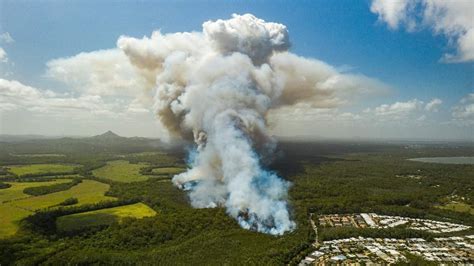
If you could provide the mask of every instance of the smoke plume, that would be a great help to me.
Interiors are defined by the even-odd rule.
[[[263,167],[262,162],[271,159],[276,142],[268,132],[266,118],[269,112],[280,107],[303,103],[316,107],[332,107],[340,103],[340,92],[344,93],[344,87],[368,90],[376,86],[362,77],[342,74],[323,62],[302,58],[288,52],[290,45],[288,31],[284,24],[268,23],[249,14],[235,15],[230,19],[204,22],[202,32],[189,32],[166,34],[155,32],[150,36],[139,39],[123,36],[119,38],[117,44],[137,70],[154,88],[154,107],[158,117],[171,134],[186,139],[192,139],[197,145],[193,152],[189,171],[173,177],[174,184],[188,191],[192,206],[199,208],[208,208],[224,206],[230,216],[234,217],[243,228],[276,235],[280,235],[295,228],[295,223],[291,220],[286,199],[289,183]]]

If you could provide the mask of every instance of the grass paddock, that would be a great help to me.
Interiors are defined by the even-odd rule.
[[[63,216],[57,219],[56,223],[58,230],[64,232],[78,230],[87,227],[105,225],[109,225],[115,222],[120,222],[124,218],[130,217],[140,219],[138,218],[150,217],[156,215],[155,211],[143,203],[134,204],[110,208],[86,212]]]
[[[132,164],[127,161],[123,160],[117,160],[113,161],[107,162],[107,165],[93,171],[93,175],[97,177],[107,179],[118,182],[123,182],[127,183],[144,181],[148,180],[148,176],[142,175],[139,171],[143,168],[149,165],[145,163]]]

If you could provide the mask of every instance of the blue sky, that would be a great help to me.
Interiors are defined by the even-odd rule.
[[[447,112],[463,98],[474,91],[472,61],[457,63],[444,63],[440,61],[443,55],[456,49],[449,37],[440,33],[435,33],[428,27],[410,32],[403,28],[391,29],[370,10],[371,1],[345,1],[165,1],[140,1],[136,2],[112,1],[0,1],[0,33],[8,32],[15,41],[10,44],[1,44],[8,55],[8,63],[1,66],[4,78],[19,81],[26,85],[58,91],[69,91],[66,85],[45,76],[46,62],[53,59],[73,56],[79,53],[114,48],[119,35],[127,35],[140,38],[160,28],[163,33],[185,31],[200,31],[204,21],[229,18],[232,13],[251,13],[259,18],[283,24],[288,28],[292,45],[290,51],[296,54],[321,60],[339,69],[378,79],[392,88],[391,92],[383,97],[369,99],[348,109],[358,111],[384,104],[417,99],[427,102],[434,98],[442,99],[444,108]],[[439,116],[449,116],[445,113]]]

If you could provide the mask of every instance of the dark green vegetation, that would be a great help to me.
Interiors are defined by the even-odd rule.
[[[76,165],[62,164],[29,164],[25,165],[18,165],[8,166],[8,172],[16,176],[21,177],[37,177],[55,175],[63,175],[75,173]]]
[[[328,143],[283,143],[278,147],[280,156],[268,167],[275,170],[292,183],[289,198],[292,215],[298,226],[295,231],[279,237],[267,235],[241,229],[234,219],[227,216],[224,209],[194,209],[189,205],[186,194],[168,182],[171,176],[152,178],[138,182],[127,183],[93,177],[93,170],[105,166],[108,161],[124,160],[134,164],[145,163],[150,165],[141,169],[141,173],[152,176],[153,172],[163,174],[155,168],[182,168],[185,156],[180,148],[168,147],[155,140],[135,138],[124,138],[108,134],[86,139],[52,139],[11,143],[0,143],[0,166],[34,163],[66,163],[82,165],[74,171],[83,178],[95,179],[110,185],[107,196],[116,197],[116,201],[77,206],[71,205],[38,212],[24,220],[18,233],[9,239],[0,240],[0,264],[104,264],[166,264],[211,265],[234,264],[282,265],[296,262],[310,250],[315,237],[308,220],[308,213],[338,213],[369,212],[427,218],[474,225],[474,216],[468,212],[456,211],[438,207],[446,204],[446,199],[454,196],[465,204],[474,205],[474,165],[447,165],[422,163],[405,160],[409,158],[437,156],[474,156],[474,146],[470,144],[436,144]],[[119,222],[91,227],[79,228],[75,231],[62,232],[56,228],[57,220],[68,215],[132,204],[140,201],[160,214],[140,219],[126,218]],[[413,236],[432,237],[428,234],[396,228],[388,230],[327,229],[320,232],[320,240],[354,235],[400,237]],[[10,154],[64,154],[64,156],[11,156]],[[21,181],[22,177],[8,176],[9,180]],[[104,220],[111,218],[105,215]]]
[[[137,219],[154,216],[157,214],[153,209],[142,203],[137,203],[101,209],[61,216],[56,219],[56,229],[57,231],[70,234],[75,232],[84,230],[85,228],[100,227],[110,225],[116,222],[120,223],[129,218],[137,218]]]
[[[0,189],[4,189],[9,188],[12,186],[9,184],[0,182]]]
[[[59,204],[59,205],[63,206],[67,206],[77,204],[79,202],[77,198],[71,197],[72,198],[68,198]]]
[[[76,185],[82,182],[82,180],[77,178],[70,182],[66,183],[55,184],[46,186],[30,187],[24,189],[22,192],[26,194],[35,196],[44,195],[56,192],[67,190]]]

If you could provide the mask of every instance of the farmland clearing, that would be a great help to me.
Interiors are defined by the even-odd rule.
[[[450,210],[458,212],[462,212],[469,213],[474,215],[474,206],[472,206],[466,203],[454,201],[451,202],[441,206],[438,207],[442,209]]]
[[[45,174],[49,173],[52,175],[59,173],[64,173],[71,172],[79,165],[71,164],[31,164],[27,165],[16,165],[8,166],[8,171],[18,176],[32,175]]]
[[[4,189],[0,190],[0,203],[3,203],[8,201],[17,200],[23,198],[27,198],[32,196],[23,193],[24,189],[32,187],[37,187],[57,184],[66,183],[70,182],[72,180],[68,179],[59,179],[57,180],[42,182],[6,182],[6,183],[11,185],[11,187],[7,189]]]
[[[70,179],[60,179],[49,182],[11,182],[12,187],[6,189],[0,190],[0,215],[3,219],[0,220],[0,238],[8,237],[15,234],[19,227],[20,220],[32,214],[36,211],[42,209],[56,206],[65,200],[72,197],[77,198],[78,202],[75,206],[79,205],[96,203],[102,201],[107,201],[116,200],[116,198],[104,195],[110,186],[101,182],[90,180],[84,180],[79,184],[67,190],[39,196],[30,196],[23,193],[23,189],[34,186],[42,186],[70,182]]]
[[[146,217],[151,217],[157,214],[153,209],[142,203],[136,203],[134,204],[109,208],[86,212],[68,215],[58,218],[56,222],[58,230],[64,232],[78,230],[87,227],[106,225],[109,225],[115,222],[121,222],[125,218],[136,218],[138,219]]]
[[[123,182],[127,183],[134,182],[146,181],[149,177],[145,175],[140,174],[140,169],[148,166],[148,163],[142,163],[132,164],[127,161],[123,160],[117,160],[115,161],[109,161],[106,166],[100,168],[93,171],[93,175],[97,177],[107,179],[118,182]]]
[[[103,195],[108,190],[110,186],[106,184],[97,181],[89,180],[83,180],[81,183],[67,190],[44,195],[33,197],[23,199],[12,202],[13,205],[18,207],[32,211],[38,210],[44,208],[57,205],[67,199],[73,197],[78,199],[79,205],[86,204],[91,204],[103,201],[111,200],[115,200],[116,198]]]
[[[185,168],[177,167],[162,167],[160,168],[156,168],[152,169],[152,174],[157,175],[173,175],[178,174],[185,171],[186,170]]]

